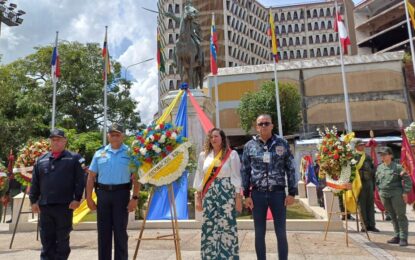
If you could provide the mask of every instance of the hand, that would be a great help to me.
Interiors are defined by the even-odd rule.
[[[80,206],[80,202],[75,200],[73,200],[69,205],[69,209],[75,210]]]
[[[407,194],[403,194],[402,196],[403,200],[405,203],[405,204],[408,203],[408,198]]]
[[[348,190],[352,190],[352,184],[351,183],[347,183],[343,186]]]
[[[137,209],[138,200],[134,199],[130,199],[130,201],[129,201],[127,209],[128,209],[128,212],[132,212],[135,211],[136,207]]]
[[[203,211],[203,207],[202,202],[201,195],[196,195],[195,201],[196,203],[195,202],[195,207],[198,212],[202,212]]]
[[[288,195],[285,199],[285,206],[289,206],[293,204],[294,202],[294,196],[292,196]]]
[[[89,209],[94,211],[94,210],[98,209],[97,208],[96,204],[92,198],[87,198],[87,205]]]
[[[241,213],[242,211],[242,200],[241,196],[236,196],[235,203],[235,208],[238,213]]]
[[[2,197],[2,201],[3,205],[7,205],[8,204],[10,200],[10,196],[9,195],[5,195]]]
[[[251,197],[247,197],[245,200],[245,207],[250,209],[251,211],[254,207],[253,201]]]
[[[35,203],[31,205],[32,212],[35,213],[40,213],[40,208],[38,204],[36,203]]]

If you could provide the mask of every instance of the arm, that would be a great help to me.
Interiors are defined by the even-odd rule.
[[[250,196],[251,178],[251,164],[249,154],[249,150],[247,145],[245,145],[242,157],[241,172],[243,187],[243,194],[245,198],[245,207],[250,209],[252,210],[254,206],[252,199]]]
[[[73,159],[75,164],[74,167],[75,180],[74,189],[74,198],[72,202],[70,203],[69,208],[73,210],[77,209],[79,207],[82,197],[84,189],[85,184],[84,181],[84,170],[82,169],[81,160],[82,159],[80,155],[75,155]]]
[[[128,207],[128,212],[133,212],[137,208],[138,200],[139,199],[133,199],[138,197],[138,194],[140,190],[141,185],[140,184],[137,180],[133,174],[132,176],[133,188],[133,192],[132,197],[129,202]]]
[[[96,210],[96,204],[92,198],[92,195],[94,187],[96,180],[96,175],[98,175],[94,172],[89,170],[88,172],[88,176],[87,180],[86,189],[87,203],[88,207],[92,210]]]
[[[203,152],[202,151],[199,155],[198,160],[197,169],[196,169],[194,181],[193,186],[198,192],[201,192],[203,188],[203,181],[204,175],[203,170],[203,166],[205,158],[205,153]]]
[[[38,203],[39,198],[40,194],[39,174],[39,170],[37,162],[34,166],[34,168],[32,176],[31,185],[29,197],[31,205],[32,211],[34,213],[39,213],[40,211]]]
[[[285,171],[287,176],[288,190],[288,195],[294,197],[297,193],[298,188],[297,187],[297,181],[298,181],[296,177],[295,167],[294,158],[292,154],[289,146],[286,142],[286,147],[287,151],[285,161]]]
[[[240,172],[241,166],[240,159],[238,154],[236,151],[232,151],[230,156],[231,170],[231,182],[232,184],[235,188],[235,208],[237,212],[242,212],[242,206],[241,187],[242,182],[241,175],[241,170]]]

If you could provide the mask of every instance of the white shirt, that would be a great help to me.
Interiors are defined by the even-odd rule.
[[[231,183],[235,186],[235,190],[238,194],[241,189],[241,175],[240,171],[241,165],[238,153],[236,151],[232,150],[231,154],[222,167],[219,173],[216,178],[220,178],[229,177],[231,178]],[[214,159],[214,152],[212,151],[205,157],[205,152],[201,152],[199,156],[197,169],[195,175],[193,187],[198,191],[201,192],[203,188],[203,180],[206,172]]]

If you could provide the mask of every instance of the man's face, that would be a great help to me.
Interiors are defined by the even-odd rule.
[[[124,135],[121,133],[115,131],[108,133],[108,140],[111,145],[116,147],[120,146],[123,142]]]
[[[381,159],[383,162],[387,162],[387,163],[392,161],[392,155],[387,153],[383,153],[381,154],[380,155]]]
[[[256,128],[257,132],[261,135],[271,135],[272,133],[273,125],[271,120],[272,119],[266,116],[261,116],[257,119],[256,124]]]
[[[361,152],[365,150],[365,145],[364,144],[360,144],[356,146],[356,150]]]
[[[62,137],[53,137],[49,139],[51,140],[50,141],[51,151],[54,152],[60,152],[64,150],[67,142],[67,139]]]

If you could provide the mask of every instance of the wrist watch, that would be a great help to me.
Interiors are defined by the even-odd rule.
[[[134,195],[133,194],[132,199],[137,200],[138,200],[139,197],[137,195]]]

